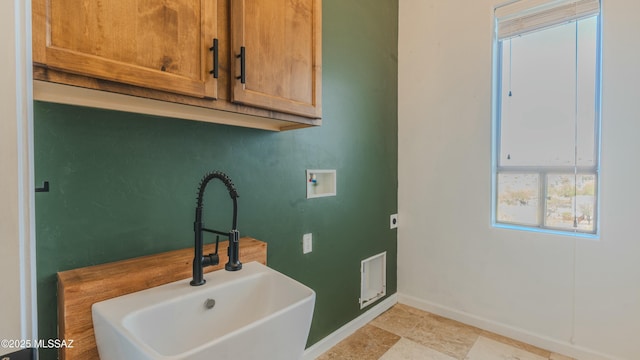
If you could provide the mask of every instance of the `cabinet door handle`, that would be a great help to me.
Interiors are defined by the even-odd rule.
[[[235,57],[240,58],[240,76],[235,77],[240,80],[242,84],[246,84],[246,55],[245,48],[243,45],[240,49],[240,54]]]
[[[214,37],[212,47],[208,48],[210,49],[208,50],[213,52],[213,69],[208,72],[214,76],[212,77],[218,79],[219,69],[219,63],[218,56],[219,52],[218,39]]]

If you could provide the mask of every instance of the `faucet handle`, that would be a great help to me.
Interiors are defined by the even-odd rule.
[[[212,266],[219,264],[219,255],[216,253],[212,253],[204,256],[203,255],[202,264],[203,267]]]

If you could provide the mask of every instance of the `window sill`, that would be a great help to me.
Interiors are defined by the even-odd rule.
[[[530,227],[518,225],[499,223],[494,222],[492,225],[493,228],[522,231],[554,235],[567,236],[565,237],[583,238],[593,240],[599,240],[600,238],[598,233],[593,234],[591,233],[573,232],[551,229],[535,227]]]

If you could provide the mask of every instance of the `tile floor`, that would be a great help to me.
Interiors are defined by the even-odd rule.
[[[316,360],[457,360],[572,360],[571,358],[542,349],[511,339],[401,304],[397,304],[390,309],[320,356]]]

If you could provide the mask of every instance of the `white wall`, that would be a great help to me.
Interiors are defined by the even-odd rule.
[[[0,42],[2,49],[0,56],[0,106],[2,113],[0,117],[0,293],[0,339],[35,339],[33,322],[35,318],[31,312],[34,301],[32,294],[31,264],[32,248],[30,219],[32,215],[30,201],[31,174],[29,117],[31,106],[29,98],[29,81],[28,50],[24,40],[28,38],[28,23],[22,20],[30,18],[27,14],[29,1],[6,1],[0,1]],[[14,350],[0,348],[0,355]]]
[[[402,221],[399,231],[398,287],[401,301],[583,359],[600,358],[640,359],[640,237],[637,232],[640,221],[640,140],[640,20],[640,0],[603,0],[603,92],[601,202],[601,236],[599,241],[492,228],[490,224],[491,132],[492,10],[499,0],[400,0],[399,59],[399,211]]]

